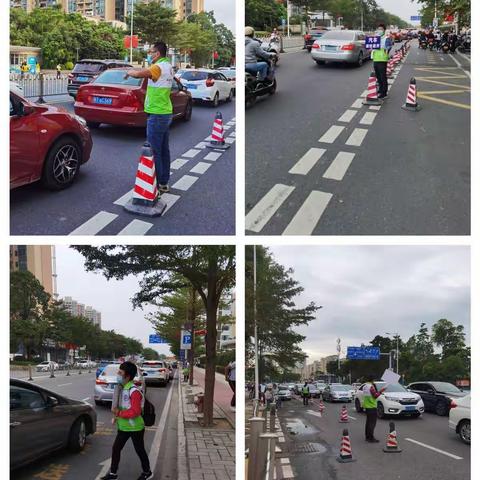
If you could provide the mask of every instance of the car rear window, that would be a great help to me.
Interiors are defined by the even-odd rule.
[[[124,77],[127,70],[110,70],[105,71],[98,76],[92,83],[99,83],[113,85],[119,85],[140,86],[143,80],[138,78],[128,77],[126,80]]]
[[[354,40],[355,36],[355,33],[351,31],[329,31],[322,36],[322,40]]]
[[[101,374],[103,376],[114,376],[117,374],[119,367],[119,365],[107,365],[104,369]]]
[[[105,64],[101,63],[81,62],[76,64],[72,72],[75,73],[97,73],[105,69]]]
[[[192,71],[187,71],[189,72],[184,72],[181,77],[183,79],[189,81],[197,81],[206,80],[209,76],[210,75],[206,72]]]
[[[145,368],[165,368],[164,364],[161,362],[150,362],[148,363],[144,363],[143,366]]]

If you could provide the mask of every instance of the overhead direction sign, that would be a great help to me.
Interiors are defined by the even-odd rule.
[[[423,17],[419,16],[411,16],[410,19],[410,21],[421,21],[421,18]]]
[[[363,347],[347,347],[347,359],[356,360],[380,360],[380,348],[374,346],[368,347],[367,345]]]
[[[167,343],[167,340],[163,338],[160,335],[156,334],[153,334],[149,335],[149,343],[152,344],[163,344]]]

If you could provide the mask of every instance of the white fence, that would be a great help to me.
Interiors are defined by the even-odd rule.
[[[19,86],[23,92],[23,94],[26,98],[56,95],[67,95],[68,76],[62,75],[58,79],[55,74],[41,74],[37,75],[25,74],[23,75],[15,73],[10,73],[10,81],[13,82]]]

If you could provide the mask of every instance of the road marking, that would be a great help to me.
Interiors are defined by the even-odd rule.
[[[207,147],[208,143],[203,141],[201,143],[200,141],[197,145],[196,144],[194,148],[197,149],[205,149]]]
[[[212,165],[211,163],[199,162],[196,166],[191,169],[190,172],[194,173],[201,174],[205,173]]]
[[[354,130],[346,142],[346,145],[356,146],[360,146],[362,143],[368,131],[367,129],[355,128]]]
[[[436,448],[421,442],[414,440],[410,438],[405,438],[406,441],[410,441],[411,442],[442,454],[450,457],[454,459],[459,460],[463,459],[463,457],[458,456],[442,450]]]
[[[349,167],[355,155],[354,153],[340,151],[337,155],[323,176],[325,178],[341,181]]]
[[[466,60],[471,63],[471,58],[463,54],[457,50],[456,53]]]
[[[454,61],[461,70],[470,78],[471,78],[471,75],[469,71],[465,70],[459,61],[451,54],[448,55],[454,60]]]
[[[118,217],[118,215],[109,212],[101,211],[86,222],[75,229],[68,235],[95,235],[108,225],[110,223]]]
[[[125,194],[114,202],[113,203],[117,205],[124,206],[132,196],[133,190],[129,190],[131,191],[127,191],[126,194]]]
[[[184,166],[190,160],[179,158],[178,158],[172,162],[171,163],[170,168],[174,170],[177,170]]]
[[[325,149],[317,148],[310,148],[303,156],[289,171],[290,174],[294,174],[305,175],[311,170],[326,151]]]
[[[377,114],[378,113],[370,112],[366,112],[361,119],[360,118],[359,124],[368,125],[372,125],[373,121],[374,121]]]
[[[470,90],[470,87],[465,85],[449,83],[436,80],[432,80],[430,79],[434,77],[416,77],[417,82],[419,80],[430,83],[441,85],[449,86],[459,88],[459,87],[464,88]]]
[[[332,197],[332,194],[319,191],[312,191],[295,215],[282,234],[283,235],[311,235]]]
[[[381,106],[379,105],[373,105],[375,106],[370,106],[369,109],[372,110],[376,110],[376,111],[380,110]]]
[[[307,410],[306,413],[317,417],[320,418],[322,418],[322,414],[319,412],[314,411],[310,410]]]
[[[452,106],[456,107],[470,110],[471,106],[467,104],[464,104],[447,100],[442,99],[433,97],[430,97],[429,95],[422,93],[417,93],[417,97],[435,102]]]
[[[358,98],[351,106],[351,108],[362,108],[363,104],[363,98]]]
[[[281,184],[276,184],[271,189],[250,211],[246,216],[245,221],[245,227],[246,229],[257,233],[261,231],[266,224],[290,194],[294,191],[295,187]]]
[[[435,94],[448,94],[453,93],[451,94],[458,93],[466,93],[470,92],[470,89],[459,89],[457,90],[454,89],[450,90],[426,90],[419,93],[424,93],[428,95]]]
[[[202,150],[196,149],[191,149],[189,150],[180,156],[187,158],[193,158]]]
[[[319,140],[319,142],[328,143],[333,143],[340,134],[345,128],[344,126],[332,125]]]
[[[235,138],[230,136],[225,138],[225,143],[229,144],[233,144],[235,142]]]
[[[349,109],[344,112],[344,114],[337,120],[340,122],[345,122],[347,123],[351,121],[357,112],[357,110],[349,110]]]
[[[367,94],[368,94],[368,90],[364,90],[361,95],[362,98],[366,98]]]
[[[211,152],[205,156],[204,159],[204,160],[208,160],[215,161],[222,155],[222,153],[216,152]]]
[[[231,132],[229,136],[234,137],[236,137],[236,132],[234,131],[235,132]]]
[[[71,383],[67,383],[65,384],[59,384],[58,387],[62,387],[65,386],[73,384]]]
[[[198,179],[198,177],[196,177],[188,175],[185,175],[179,179],[172,187],[172,188],[184,191],[187,191]]]
[[[355,420],[358,418],[349,415],[348,418]]]
[[[153,224],[136,219],[134,219],[125,227],[117,235],[143,235],[150,230],[153,226]]]

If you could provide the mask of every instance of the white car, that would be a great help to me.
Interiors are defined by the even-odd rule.
[[[386,386],[386,390],[377,398],[377,413],[379,418],[383,418],[388,415],[397,416],[411,416],[417,418],[424,412],[424,404],[421,398],[418,394],[409,391],[400,384],[387,384],[382,381],[374,381],[377,391]],[[363,399],[364,395],[363,390],[365,384],[362,384],[358,389],[355,395],[355,407],[358,413],[363,412]]]
[[[469,394],[464,397],[453,399],[450,405],[449,416],[449,428],[455,431],[463,442],[470,445],[471,433],[471,417],[470,394]]]
[[[39,372],[47,372],[51,371],[51,367],[53,366],[54,371],[59,369],[59,364],[53,361],[45,361],[43,362],[42,362],[36,366],[36,371]]]
[[[317,382],[316,385],[317,389],[323,394],[324,391],[327,386],[327,384],[323,382]]]
[[[214,107],[218,106],[219,101],[231,102],[234,95],[234,87],[225,75],[221,72],[217,70],[205,69],[188,69],[180,76],[179,80],[188,90],[191,94],[193,99],[209,102]]]
[[[154,383],[158,383],[163,386],[165,386],[169,383],[170,377],[168,365],[164,361],[158,360],[150,360],[148,361],[144,361],[142,367],[143,376],[146,384]]]
[[[278,393],[277,394],[280,399],[284,401],[287,400],[291,400],[291,394],[290,390],[286,389],[279,389]]]
[[[92,365],[90,361],[82,359],[83,360],[77,360],[74,365],[77,368],[85,369],[90,368],[92,368]]]

